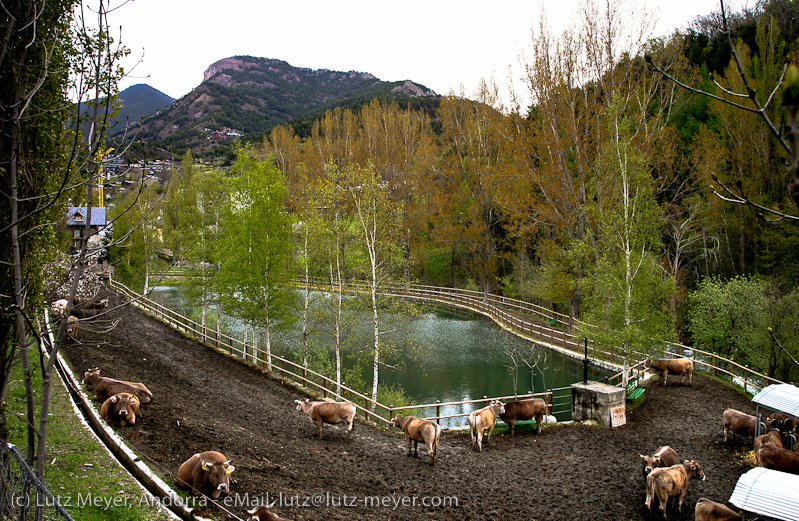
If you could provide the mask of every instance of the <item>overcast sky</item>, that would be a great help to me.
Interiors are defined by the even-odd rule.
[[[367,72],[384,81],[413,80],[441,94],[464,91],[467,95],[475,92],[481,78],[495,77],[500,85],[508,85],[508,69],[518,67],[519,55],[529,47],[532,28],[538,28],[542,9],[552,28],[559,28],[573,18],[583,0],[499,0],[492,3],[474,0],[406,2],[389,2],[378,0],[345,0],[336,2],[316,0],[227,0],[222,2],[203,0],[131,0],[111,14],[112,34],[118,35],[121,25],[121,42],[132,51],[124,65],[129,74],[120,89],[143,82],[175,98],[180,98],[199,85],[208,66],[222,58],[245,55],[283,60],[296,67]],[[669,34],[676,28],[684,29],[699,15],[706,15],[719,9],[719,0],[633,0],[653,12],[658,22],[655,36]],[[727,0],[726,4],[736,10],[753,3],[746,0]]]

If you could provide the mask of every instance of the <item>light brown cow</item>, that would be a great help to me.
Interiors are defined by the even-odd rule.
[[[505,411],[499,415],[501,420],[507,423],[509,427],[510,435],[514,434],[515,422],[527,420],[535,418],[536,424],[536,433],[540,434],[542,427],[543,419],[547,410],[547,406],[544,400],[537,398],[528,399],[509,402],[504,404]]]
[[[755,416],[733,409],[726,409],[723,414],[723,423],[724,441],[727,442],[736,434],[748,436],[752,444],[756,430],[757,421]]]
[[[688,384],[692,385],[692,377],[694,369],[694,364],[693,360],[686,358],[680,359],[647,359],[644,365],[656,372],[663,377],[664,383],[664,387],[667,383],[669,374],[688,377]]]
[[[115,425],[124,426],[128,424],[133,425],[136,421],[136,416],[139,411],[139,401],[133,394],[127,393],[119,393],[107,399],[101,406],[101,415],[106,422],[110,425]]]
[[[355,405],[349,402],[310,402],[307,398],[303,401],[299,400],[294,401],[297,406],[297,410],[302,412],[317,426],[319,438],[322,439],[322,427],[324,423],[331,424],[347,424],[347,433],[348,439],[353,428],[356,411]]]
[[[761,435],[756,438],[754,442],[754,450],[758,466],[762,466],[759,457],[759,451],[761,447],[770,446],[784,448],[784,443],[781,435],[779,431],[773,430],[765,434]]]
[[[77,334],[79,326],[79,319],[73,315],[69,315],[65,328],[65,332],[68,338],[73,340],[77,340]]]
[[[489,438],[493,430],[498,415],[505,412],[503,404],[498,400],[494,400],[490,405],[478,410],[471,412],[468,417],[468,421],[470,428],[471,438],[473,449],[475,446],[482,452],[482,441],[485,436],[486,443],[489,443]]]
[[[288,519],[282,518],[271,512],[271,507],[274,506],[274,502],[271,506],[266,506],[262,505],[257,507],[252,510],[248,510],[247,512],[250,516],[247,521],[289,521]]]
[[[230,487],[229,475],[236,469],[224,455],[216,451],[208,451],[201,453],[196,453],[178,468],[178,487],[189,490],[195,495],[211,493],[212,499],[218,499],[221,493],[228,494]]]
[[[664,467],[669,467],[681,463],[678,455],[674,449],[667,445],[658,448],[656,452],[652,455],[640,455],[642,466],[642,472],[644,480],[655,468]]]
[[[411,445],[413,441],[413,456],[417,456],[418,442],[423,442],[426,446],[429,456],[429,464],[433,465],[440,438],[441,428],[437,423],[427,420],[421,419],[411,416],[405,417],[400,414],[390,420],[391,425],[403,430],[408,446],[408,456],[411,456]]]
[[[88,370],[84,374],[84,382],[89,390],[93,390],[95,398],[99,401],[104,401],[109,397],[119,393],[128,393],[133,394],[138,398],[141,403],[150,403],[153,394],[148,390],[144,384],[118,380],[100,376],[100,372],[99,368],[93,368]]]
[[[757,457],[760,466],[770,469],[781,471],[794,474],[799,474],[799,453],[795,452],[791,450],[774,446],[765,446],[759,449]]]
[[[66,313],[68,306],[68,299],[59,299],[51,303],[50,307],[50,311],[54,319],[60,319],[62,315]]]
[[[687,460],[683,463],[663,468],[656,468],[647,476],[646,485],[646,499],[645,504],[650,512],[653,499],[657,496],[660,503],[659,507],[665,519],[667,517],[666,511],[669,498],[675,496],[679,496],[678,511],[681,512],[681,507],[688,490],[688,484],[692,478],[704,480],[706,477],[699,463],[694,460]]]
[[[706,498],[700,498],[695,507],[695,521],[737,521],[742,519],[742,516],[725,505],[710,500]]]

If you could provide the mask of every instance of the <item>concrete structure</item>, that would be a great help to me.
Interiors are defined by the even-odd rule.
[[[593,381],[588,381],[587,385],[581,382],[572,385],[573,415],[573,422],[595,420],[607,427],[618,427],[626,424],[626,393],[624,388]]]

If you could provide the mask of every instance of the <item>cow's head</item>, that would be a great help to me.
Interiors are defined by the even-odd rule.
[[[645,478],[656,468],[661,466],[661,456],[647,455],[647,456],[639,454],[641,459],[642,467],[642,471]]]
[[[692,460],[687,460],[683,462],[689,474],[692,478],[699,479],[703,481],[706,479],[706,476],[698,461]]]
[[[133,395],[128,393],[120,393],[113,396],[109,399],[112,405],[112,415],[120,421],[120,424],[124,426],[126,423],[135,424],[137,411],[139,403],[137,398]]]
[[[89,380],[95,376],[99,376],[100,375],[100,371],[98,367],[94,367],[96,368],[91,368],[87,370],[84,374],[84,383],[88,382]]]
[[[503,402],[502,404],[500,400],[495,400],[491,402],[491,406],[499,406],[498,413],[499,414],[504,414],[505,412],[505,408]]]
[[[310,401],[307,397],[304,401],[298,400],[293,400],[296,405],[296,410],[301,411],[305,411],[310,403]]]
[[[403,415],[399,414],[394,417],[394,418],[390,419],[390,425],[394,427],[402,428],[401,425],[402,425]]]
[[[229,475],[235,470],[234,466],[230,464],[230,460],[213,462],[204,460],[201,460],[201,469],[206,472],[207,478],[207,482],[211,484],[213,491],[211,495],[212,499],[217,499],[222,492],[227,493],[229,490]]]

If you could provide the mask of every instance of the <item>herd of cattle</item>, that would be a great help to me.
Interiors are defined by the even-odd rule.
[[[733,440],[736,435],[745,436],[753,445],[758,466],[799,474],[799,454],[787,447],[789,439],[795,444],[798,420],[778,413],[769,416],[762,435],[757,436],[757,417],[728,408],[722,418],[725,443]],[[640,455],[643,477],[646,484],[645,506],[651,512],[656,497],[662,514],[666,519],[669,500],[676,497],[680,512],[691,479],[705,480],[705,474],[699,462],[694,460],[681,461],[676,451],[669,446],[662,446],[650,455]],[[101,404],[101,416],[109,425],[122,426],[135,424],[140,404],[151,402],[152,394],[144,384],[117,380],[101,376],[99,368],[92,368],[84,373],[84,384]],[[536,433],[540,433],[547,411],[547,402],[536,397],[503,403],[496,399],[487,406],[469,413],[468,421],[473,449],[482,451],[483,443],[487,443],[498,419],[506,422],[512,435],[516,421],[535,419]],[[214,500],[230,490],[230,474],[236,469],[223,454],[214,450],[193,455],[180,466],[177,473],[177,485],[195,494],[210,495]],[[317,428],[321,440],[323,424],[345,424],[348,439],[354,427],[356,408],[351,402],[312,401],[307,399],[294,401],[297,411],[301,411]],[[419,442],[425,443],[429,464],[433,466],[441,434],[441,426],[433,421],[399,414],[390,420],[391,425],[403,431],[408,447],[407,456],[416,456]],[[696,503],[695,514],[696,521],[725,521],[741,519],[741,515],[722,504],[701,497]],[[646,364],[662,376],[665,386],[669,374],[685,376],[691,382],[693,363],[689,360],[650,360]],[[249,521],[281,521],[266,505],[250,511]]]

